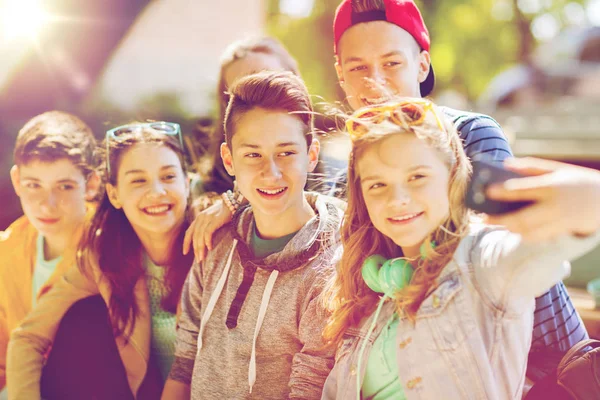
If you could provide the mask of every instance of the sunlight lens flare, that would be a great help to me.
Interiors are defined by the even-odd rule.
[[[10,41],[20,39],[36,39],[44,26],[48,20],[48,15],[43,8],[40,0],[5,0],[0,2],[0,26],[3,32],[3,36],[6,41]]]

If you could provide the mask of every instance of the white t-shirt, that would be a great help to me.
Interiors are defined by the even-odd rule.
[[[58,257],[51,260],[45,260],[44,253],[44,238],[42,235],[38,235],[36,243],[36,261],[33,273],[32,286],[32,307],[36,305],[37,296],[40,289],[47,281],[51,277],[62,257]]]

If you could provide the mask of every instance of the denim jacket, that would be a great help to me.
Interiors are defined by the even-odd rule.
[[[473,399],[492,400],[521,399],[533,324],[534,298],[570,274],[570,261],[586,253],[600,241],[600,233],[585,238],[563,237],[553,241],[539,244],[522,243],[520,236],[496,227],[473,225],[470,233],[460,243],[451,262],[444,269],[417,312],[415,323],[401,316],[396,334],[398,375],[407,399]],[[375,340],[395,311],[394,302],[388,301],[383,307],[371,336],[367,338],[366,334],[374,316],[365,317],[358,326],[347,330],[336,352],[336,363],[325,384],[322,399],[357,399],[357,373],[362,384],[368,359]],[[367,341],[360,368],[357,364],[360,346]]]

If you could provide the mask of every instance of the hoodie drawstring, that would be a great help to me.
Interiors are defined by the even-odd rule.
[[[275,283],[279,274],[279,270],[273,270],[270,275],[264,290],[258,315],[253,338],[251,355],[248,374],[249,388],[249,392],[252,393],[252,389],[256,379],[256,342],[266,314]],[[213,292],[205,309],[201,319],[197,346],[198,352],[202,349],[203,341],[203,332],[210,318],[223,289],[231,267],[233,257],[238,241],[234,240],[226,265]]]
[[[279,272],[278,270],[273,270],[270,275],[264,290],[258,315],[253,338],[252,349],[248,374],[249,384],[249,393],[252,393],[252,389],[256,379],[256,341],[260,330],[263,323],[275,282],[278,276]]]
[[[200,327],[198,337],[198,343],[197,347],[199,352],[202,348],[203,343],[202,338],[204,329],[212,313],[221,294],[228,276],[236,246],[238,241],[234,239],[231,251],[228,258],[226,266],[210,298],[206,308],[204,312],[200,323]]]

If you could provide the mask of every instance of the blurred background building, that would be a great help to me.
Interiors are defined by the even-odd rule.
[[[58,109],[75,113],[91,125],[100,140],[107,127],[135,120],[164,119],[182,123],[194,160],[201,155],[206,128],[215,116],[215,95],[220,54],[230,42],[249,35],[270,34],[278,37],[298,60],[302,74],[317,104],[342,101],[333,65],[331,29],[333,13],[340,0],[231,0],[209,1],[175,0],[113,0],[91,1],[59,0],[0,0],[0,195],[3,202],[0,213],[0,230],[4,228],[21,213],[8,176],[16,133],[26,120],[43,111]],[[600,168],[600,0],[417,0],[432,36],[432,59],[435,65],[437,82],[433,98],[442,104],[491,114],[501,123],[517,155],[536,155]],[[579,285],[600,274],[600,249],[577,264],[571,282]]]

